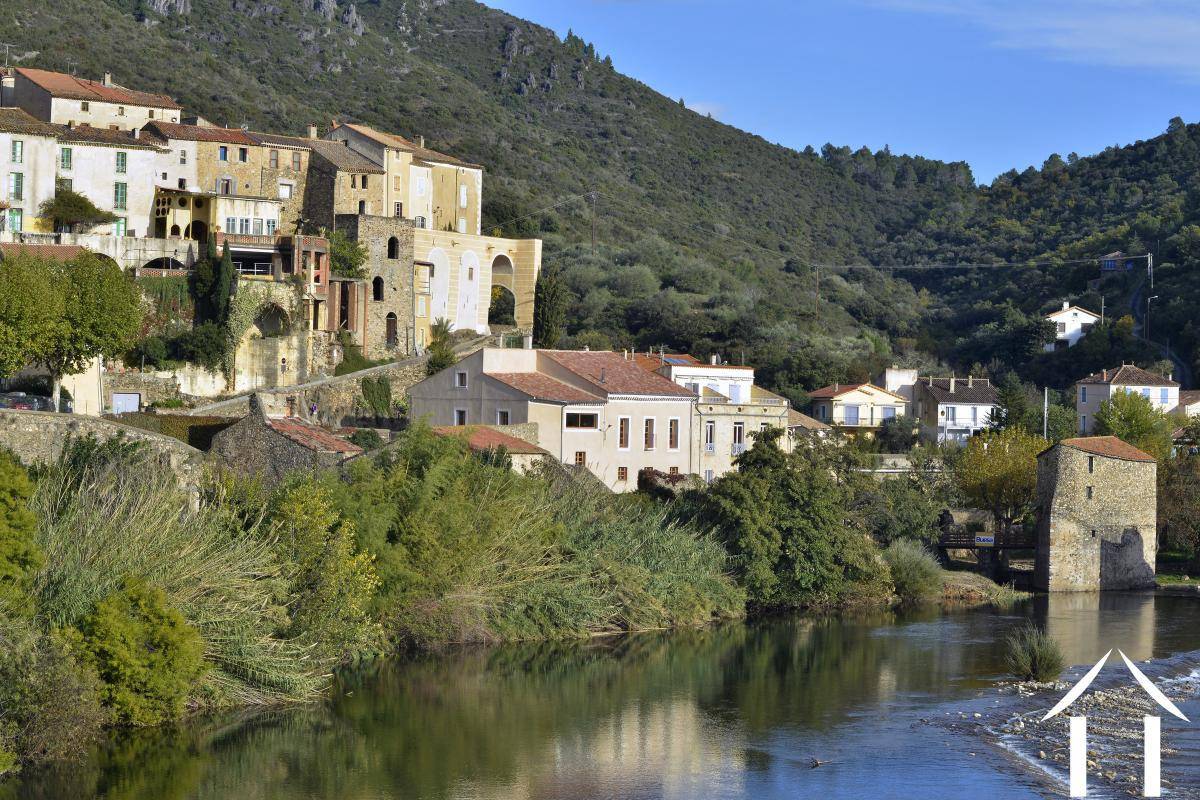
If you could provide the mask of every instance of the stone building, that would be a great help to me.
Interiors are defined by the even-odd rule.
[[[336,466],[348,459],[363,452],[361,448],[298,416],[268,416],[263,398],[252,395],[248,416],[214,436],[211,451],[229,469],[260,478],[270,484],[279,483],[291,472],[312,470]]]
[[[1152,456],[1112,436],[1065,439],[1039,455],[1037,483],[1038,512],[1035,586],[1047,591],[1093,591],[1153,587],[1155,579],[1156,539],[1156,461]]]
[[[337,215],[336,220],[337,229],[362,245],[368,254],[363,267],[365,274],[365,286],[361,327],[361,344],[364,354],[369,358],[375,359],[409,353],[415,349],[414,313],[416,304],[414,290],[413,221],[400,217],[361,215]]]

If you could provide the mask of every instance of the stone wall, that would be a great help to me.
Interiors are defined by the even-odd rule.
[[[166,372],[143,372],[131,369],[123,372],[106,371],[103,375],[104,408],[107,412],[113,408],[113,394],[139,394],[141,399],[140,408],[145,408],[156,402],[181,399],[181,384],[172,373]]]
[[[398,217],[359,215],[337,215],[336,227],[364,246],[368,257],[364,265],[366,316],[362,339],[363,351],[368,358],[376,359],[414,352],[413,311],[413,272],[414,266],[413,221]],[[395,314],[395,342],[388,342],[388,314]],[[374,291],[375,278],[382,278],[382,298],[377,300]],[[396,239],[395,257],[389,257],[389,241]]]
[[[187,477],[197,475],[203,462],[203,453],[177,439],[101,418],[43,412],[0,410],[0,447],[12,450],[24,464],[51,463],[58,458],[68,440],[92,435],[103,442],[118,435],[128,441],[143,442],[161,458],[164,466]]]
[[[266,415],[266,409],[250,400],[248,412],[243,419],[217,434],[213,439],[210,451],[223,466],[239,473],[259,478],[271,485],[277,484],[292,472],[314,470],[337,465],[344,459],[340,454],[318,452],[304,446],[271,428]]]
[[[1047,591],[1087,591],[1141,588],[1154,586],[1156,550],[1156,464],[1095,455],[1060,444],[1038,458],[1038,495],[1037,556],[1035,566],[1035,586]]]

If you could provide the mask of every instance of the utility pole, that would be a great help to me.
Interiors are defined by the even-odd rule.
[[[1149,275],[1150,289],[1153,290],[1154,286],[1153,257],[1153,253],[1146,253],[1148,274]]]
[[[11,43],[4,43],[0,42],[0,46],[4,47],[5,56],[4,57],[4,66],[6,69],[9,65],[9,60],[10,48],[15,45]]]
[[[590,196],[592,207],[591,245],[592,253],[595,256],[596,248],[597,204],[597,192],[593,190]]]
[[[1043,438],[1048,439],[1048,387],[1044,387],[1043,392]]]
[[[1105,322],[1105,299],[1102,294],[1101,301],[1101,325],[1103,326]]]

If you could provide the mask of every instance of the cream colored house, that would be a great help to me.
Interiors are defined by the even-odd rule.
[[[132,130],[152,121],[179,122],[182,108],[169,96],[124,88],[113,82],[111,73],[105,72],[101,81],[90,80],[63,73],[31,68],[15,68],[4,79],[5,104],[22,108],[37,119],[58,124],[86,124],[103,129]]]
[[[116,236],[143,237],[151,235],[155,189],[151,178],[164,152],[148,138],[143,138],[138,131],[113,130],[85,125],[59,126],[56,179],[70,189],[86,197],[99,209],[111,212],[117,216],[116,222],[95,227],[92,232]]]
[[[1055,341],[1044,345],[1044,351],[1049,352],[1074,346],[1092,327],[1100,321],[1100,315],[1080,307],[1071,305],[1068,301],[1063,301],[1061,309],[1046,316],[1045,319],[1055,325]]]
[[[788,428],[789,402],[785,399],[754,384],[754,368],[724,364],[715,355],[706,363],[686,354],[649,353],[630,356],[641,366],[663,376],[688,389],[697,399],[693,409],[692,431],[697,435],[691,444],[696,473],[708,483],[735,469],[734,460],[753,445],[753,435],[769,428]],[[790,449],[792,442],[786,435],[780,441],[784,449]]]
[[[851,434],[871,436],[887,420],[905,414],[906,399],[900,395],[869,383],[835,384],[818,389],[810,393],[812,416],[819,421]]]
[[[0,233],[9,235],[26,231],[50,231],[50,222],[39,218],[39,210],[42,203],[53,198],[55,191],[55,168],[58,128],[40,121],[19,108],[0,108],[0,199],[5,207],[0,208]]]
[[[434,426],[508,425],[537,424],[537,444],[561,463],[587,469],[616,492],[636,490],[638,470],[648,467],[672,474],[693,474],[696,470],[691,449],[694,395],[689,390],[660,375],[645,370],[622,354],[607,352],[485,348],[408,389],[410,416]]]
[[[1159,375],[1130,364],[1091,374],[1076,383],[1076,402],[1079,430],[1082,435],[1090,434],[1095,428],[1095,416],[1101,404],[1119,392],[1139,394],[1148,400],[1154,408],[1165,413],[1172,413],[1178,408],[1180,397],[1180,385],[1169,377]]]

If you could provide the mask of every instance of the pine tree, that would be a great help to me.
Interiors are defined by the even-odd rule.
[[[561,271],[556,265],[550,264],[543,269],[537,281],[535,291],[535,302],[532,333],[536,346],[544,348],[555,348],[564,332],[568,299],[568,290],[562,278]]]

